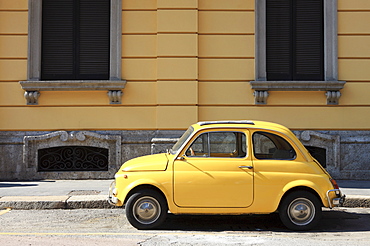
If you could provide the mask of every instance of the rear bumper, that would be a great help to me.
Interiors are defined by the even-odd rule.
[[[333,190],[328,190],[326,193],[326,195],[328,202],[330,208],[341,206],[343,205],[346,196],[339,190],[341,189],[331,189]],[[330,194],[334,192],[336,197],[332,198],[331,198]]]

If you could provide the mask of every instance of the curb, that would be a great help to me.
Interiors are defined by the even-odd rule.
[[[0,209],[10,208],[20,210],[31,210],[54,209],[79,209],[88,208],[93,209],[112,208],[116,208],[116,206],[110,205],[107,200],[107,195],[82,195],[80,196],[8,196],[0,198]]]
[[[351,207],[353,208],[357,207],[370,208],[370,196],[351,195],[350,195],[348,195],[345,200],[343,207]]]

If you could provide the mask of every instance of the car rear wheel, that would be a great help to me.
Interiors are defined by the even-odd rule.
[[[313,194],[307,191],[295,191],[285,197],[280,205],[279,210],[279,215],[282,222],[288,229],[295,230],[309,230],[317,225],[321,218],[321,203],[319,199]]]
[[[143,190],[135,193],[130,196],[126,204],[126,216],[131,225],[138,229],[152,229],[157,227],[163,223],[166,218],[167,213],[168,209],[167,204],[163,196],[159,193],[155,191],[151,190]]]

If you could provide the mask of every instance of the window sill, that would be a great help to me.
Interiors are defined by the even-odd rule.
[[[332,105],[337,105],[339,100],[340,94],[339,90],[343,89],[345,81],[250,81],[251,88],[255,90],[254,94],[255,98],[255,104],[267,104],[268,91],[326,91],[325,96],[326,94],[327,100],[327,104]]]
[[[27,105],[38,105],[38,98],[40,95],[40,91],[84,91],[107,90],[108,92],[108,96],[111,104],[120,104],[121,102],[122,91],[121,90],[125,88],[126,82],[125,80],[58,80],[48,81],[31,80],[27,81],[21,81],[19,82],[23,90],[25,90],[25,97],[27,101]]]

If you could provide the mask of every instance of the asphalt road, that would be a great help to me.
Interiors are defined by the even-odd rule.
[[[340,208],[332,210],[325,210],[320,224],[315,230],[307,232],[296,232],[288,231],[280,222],[277,214],[265,215],[223,216],[179,216],[169,215],[163,227],[157,230],[139,231],[132,227],[126,220],[123,209],[87,209],[65,210],[0,210],[0,245],[14,246],[23,245],[63,245],[67,246],[74,245],[141,245],[145,246],[164,245],[304,245],[313,245],[317,246],[324,245],[348,246],[363,245],[370,245],[370,208]]]

